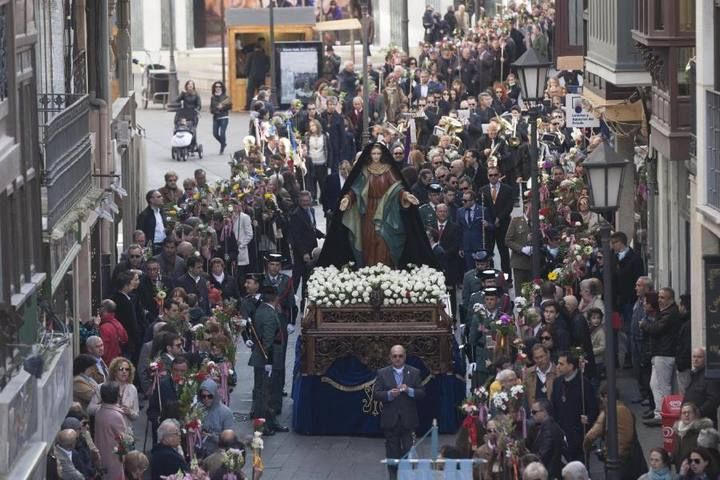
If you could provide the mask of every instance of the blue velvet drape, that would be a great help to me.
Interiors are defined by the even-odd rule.
[[[295,376],[293,386],[293,429],[298,433],[310,435],[381,435],[379,411],[368,401],[371,390],[358,387],[374,380],[376,372],[369,369],[353,356],[347,356],[336,360],[326,372],[324,376],[306,375],[299,374],[302,341],[298,340],[296,350]],[[464,366],[456,344],[453,351],[455,370],[452,374],[444,374],[431,377],[425,385],[426,393],[425,399],[417,402],[420,424],[417,434],[422,434],[430,428],[433,418],[437,419],[441,433],[455,433],[461,420],[459,407],[465,397]],[[419,369],[423,379],[427,379],[430,374],[420,358],[409,357],[407,363]],[[374,409],[377,415],[371,414]]]

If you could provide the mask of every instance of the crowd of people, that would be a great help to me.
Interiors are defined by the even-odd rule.
[[[675,392],[684,395],[682,414],[674,428],[674,452],[655,447],[648,453],[649,472],[638,439],[635,416],[624,402],[616,404],[622,478],[674,479],[715,479],[720,471],[716,409],[720,403],[720,382],[705,377],[703,349],[690,350],[690,296],[655,287],[631,238],[619,230],[611,236],[612,258],[604,258],[597,237],[604,218],[592,211],[583,160],[608,137],[607,129],[574,129],[567,127],[563,96],[578,87],[578,72],[561,72],[549,78],[537,123],[541,175],[529,185],[531,128],[512,63],[529,47],[549,58],[553,53],[553,2],[528,5],[512,3],[502,15],[491,16],[459,6],[442,16],[429,5],[422,16],[426,34],[418,58],[391,47],[381,68],[358,73],[351,61],[342,62],[329,44],[313,102],[294,101],[287,111],[276,110],[266,87],[252,88],[250,126],[225,178],[210,184],[203,169],[182,180],[171,170],[165,174],[165,184],[146,193],[147,208],[137,217],[137,229],[112,274],[112,290],[102,302],[100,315],[82,326],[83,352],[74,360],[74,402],[47,461],[58,478],[141,478],[148,468],[153,479],[188,471],[198,478],[244,478],[245,448],[254,450],[253,470],[262,471],[261,442],[244,445],[236,435],[229,399],[236,382],[236,348],[249,348],[254,378],[252,416],[259,434],[266,436],[289,431],[277,420],[282,411],[288,339],[305,304],[305,284],[319,256],[323,233],[318,216],[328,225],[342,207],[341,193],[365,141],[390,153],[408,193],[402,200],[415,201],[437,268],[443,271],[470,384],[457,443],[442,448],[443,458],[481,458],[483,478],[586,479],[589,454],[603,457],[606,428],[606,369],[631,368],[640,394],[630,400],[647,408],[642,420],[649,426],[660,425],[663,398]],[[378,377],[377,399],[390,404],[397,398],[423,397],[418,378],[409,388],[387,371]],[[227,104],[224,86],[217,81],[210,103],[221,153],[226,148]],[[605,267],[612,269],[614,289],[606,312],[602,281]],[[529,188],[540,189],[541,207],[537,219],[530,216]],[[403,456],[412,442],[399,434],[388,456]],[[132,429],[142,408],[149,419],[144,437]],[[533,252],[532,223],[539,222],[541,251]],[[368,105],[363,104],[362,75],[372,77]],[[606,362],[607,342],[615,342],[619,356]],[[532,274],[532,256],[541,255],[540,278]],[[152,441],[150,461],[136,440]],[[613,322],[613,338],[605,338],[604,322]],[[368,109],[369,131],[363,128],[363,110]]]

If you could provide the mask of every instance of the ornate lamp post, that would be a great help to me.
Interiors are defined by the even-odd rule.
[[[270,100],[273,106],[277,108],[278,104],[277,97],[277,84],[276,86],[277,79],[276,70],[275,47],[275,25],[274,18],[275,0],[270,0],[269,9],[269,18],[270,40],[270,75],[271,79],[270,92],[271,99]]]
[[[521,83],[523,101],[528,103],[528,112],[530,117],[531,139],[531,185],[531,213],[530,217],[532,236],[532,270],[533,278],[539,278],[541,269],[541,258],[540,254],[541,244],[541,235],[539,225],[539,212],[540,206],[538,160],[537,119],[540,114],[538,106],[544,96],[545,81],[551,64],[548,60],[541,57],[533,48],[528,48],[525,53],[512,64]]]
[[[179,94],[179,89],[176,65],[175,60],[175,0],[168,0],[169,4],[170,27],[169,30],[170,37],[169,54],[169,69],[168,77],[169,83],[168,104],[174,104]]]
[[[589,178],[591,198],[594,209],[607,214],[613,214],[618,207],[620,191],[625,167],[628,161],[619,157],[615,151],[604,141],[587,158],[584,163]],[[611,480],[620,480],[618,445],[618,433],[616,405],[617,401],[616,372],[613,367],[616,355],[612,322],[607,318],[604,325],[606,339],[605,364],[609,366],[607,373],[608,392],[606,413],[607,417],[607,429],[606,444],[607,448],[606,471],[606,479]],[[603,278],[604,288],[604,303],[606,312],[613,312],[612,289],[614,259],[612,255],[609,243],[612,225],[605,220],[600,227],[602,249],[605,260],[605,265]]]

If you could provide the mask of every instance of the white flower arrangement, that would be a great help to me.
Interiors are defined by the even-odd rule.
[[[510,401],[507,392],[502,391],[495,394],[492,399],[493,406],[498,410],[505,412],[508,408],[509,402]]]
[[[411,266],[409,270],[395,270],[383,264],[368,267],[364,267],[356,271],[351,270],[349,266],[339,269],[333,266],[316,268],[308,281],[308,297],[311,302],[322,307],[340,307],[354,305],[369,304],[373,291],[382,292],[383,305],[438,304],[446,293],[444,273],[427,266]]]

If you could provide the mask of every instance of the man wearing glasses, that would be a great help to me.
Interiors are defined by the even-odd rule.
[[[550,404],[548,400],[543,398],[538,400],[531,404],[531,412],[535,427],[530,433],[529,438],[529,447],[531,452],[537,455],[548,470],[548,478],[561,478],[561,473],[562,463],[561,459],[563,447],[563,432],[550,414]]]
[[[167,476],[173,475],[180,471],[186,474],[191,470],[180,453],[178,453],[178,448],[181,442],[181,435],[179,423],[173,419],[165,419],[157,429],[158,444],[154,446],[151,452],[151,460],[150,467],[152,480],[159,480]]]
[[[234,419],[232,411],[225,405],[221,401],[219,394],[219,388],[216,382],[209,378],[202,382],[198,395],[198,399],[204,408],[204,417],[202,425],[202,450],[204,455],[208,455],[214,453],[218,448],[220,434],[225,430],[232,429],[234,425]]]
[[[463,191],[462,197],[464,206],[457,210],[457,222],[460,226],[461,244],[461,248],[459,252],[460,257],[464,258],[466,271],[474,268],[474,263],[471,253],[480,249],[485,249],[486,235],[491,235],[495,222],[490,209],[486,206],[483,208],[475,202],[476,197],[475,192],[471,190]]]
[[[374,400],[382,402],[383,406],[380,423],[386,437],[386,458],[391,459],[401,459],[412,447],[414,433],[419,423],[417,411],[416,400],[424,398],[425,392],[420,376],[419,370],[414,367],[405,364],[406,358],[406,351],[402,345],[394,345],[390,351],[390,357],[391,365],[378,370],[376,380],[374,392]],[[393,480],[397,478],[397,466],[388,464],[389,478]]]
[[[514,196],[512,187],[504,183],[500,182],[500,169],[496,167],[489,167],[488,172],[489,184],[480,189],[480,194],[483,195],[485,205],[489,205],[495,219],[495,227],[494,234],[488,238],[487,245],[487,249],[492,252],[494,251],[496,242],[499,251],[501,262],[501,267],[504,272],[511,275],[510,260],[510,254],[505,239],[511,220],[511,215],[514,205]]]

